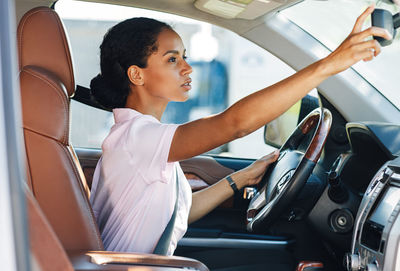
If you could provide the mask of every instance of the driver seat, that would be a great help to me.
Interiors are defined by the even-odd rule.
[[[74,95],[75,86],[72,62],[67,38],[61,21],[55,11],[46,7],[39,7],[28,11],[21,19],[17,30],[23,123],[23,130],[25,145],[27,169],[27,184],[45,217],[72,262],[74,268],[89,267],[89,270],[99,269],[116,268],[115,264],[124,264],[125,267],[117,270],[131,270],[132,265],[140,265],[162,267],[171,267],[199,270],[208,270],[205,265],[195,260],[181,257],[170,257],[147,254],[105,252],[96,222],[88,199],[90,192],[76,154],[69,141],[69,114],[70,98]]]

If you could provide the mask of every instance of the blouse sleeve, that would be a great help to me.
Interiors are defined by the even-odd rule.
[[[135,162],[135,165],[140,167],[138,169],[142,176],[148,183],[152,183],[156,181],[169,182],[173,173],[173,163],[168,163],[168,157],[173,137],[178,126],[178,124],[163,124],[144,115],[140,120],[138,120],[130,127],[126,145],[131,155]]]

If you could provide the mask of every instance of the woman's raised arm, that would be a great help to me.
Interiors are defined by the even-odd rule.
[[[223,144],[251,133],[282,114],[311,90],[316,87],[323,81],[330,76],[345,70],[360,60],[369,61],[379,54],[382,49],[376,40],[365,40],[369,37],[376,36],[391,39],[390,34],[385,29],[371,27],[361,32],[365,19],[374,11],[374,6],[369,6],[357,19],[353,29],[349,35],[337,49],[325,58],[308,66],[291,76],[273,85],[256,92],[240,100],[221,113],[181,125],[177,129],[172,142],[168,159],[169,162],[183,160],[203,153]]]

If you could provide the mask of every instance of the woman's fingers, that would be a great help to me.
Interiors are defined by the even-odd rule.
[[[327,70],[329,75],[332,75],[345,70],[354,64],[361,60],[370,61],[381,52],[381,48],[379,44],[376,40],[366,40],[372,36],[384,38],[389,40],[393,38],[389,32],[385,29],[373,26],[365,30],[362,30],[363,25],[368,16],[372,13],[376,6],[373,4],[366,9],[357,19],[352,31],[349,35],[339,46],[335,51],[330,54],[327,58],[330,63]]]
[[[381,47],[379,43],[375,40],[367,40],[369,41],[365,41],[358,44],[353,45],[351,49],[353,50],[353,58],[355,62],[357,62],[361,60],[365,61],[369,61],[381,53]]]
[[[365,49],[360,51],[358,51],[354,53],[353,58],[355,62],[357,62],[361,60],[365,61],[369,61],[373,59],[375,55],[375,52],[373,50],[369,49]]]
[[[381,46],[375,39],[365,40],[369,37],[374,36],[381,37],[386,39],[390,39],[392,38],[388,31],[384,29],[377,27],[371,27],[359,33],[350,35],[331,55],[331,57],[337,60],[336,61],[338,69],[332,73],[334,74],[341,71],[346,69],[360,60],[369,61],[371,60],[381,52]]]
[[[373,57],[378,55],[381,51],[381,47],[379,43],[375,40],[370,40],[354,45],[353,44],[353,49],[355,52],[355,56],[356,60],[359,60],[364,59],[365,61],[365,55]]]
[[[372,4],[358,17],[352,31],[352,33],[356,33],[360,32],[365,21],[369,15],[373,12],[375,8],[375,4]]]
[[[383,28],[373,26],[361,32],[354,35],[355,38],[361,41],[366,39],[368,37],[373,36],[385,38],[385,39],[390,40],[393,38],[389,31]]]
[[[347,39],[343,42],[342,47],[345,48],[356,45],[360,43],[366,42],[367,38],[372,36],[381,37],[389,40],[393,38],[392,37],[390,33],[385,29],[378,27],[371,27],[359,33],[358,33],[350,35]]]
[[[369,50],[365,50],[363,53],[363,54],[362,58],[364,62],[370,61],[372,60],[374,56],[374,52]]]
[[[260,160],[264,160],[269,162],[270,163],[274,162],[278,157],[279,155],[279,150],[274,150],[276,151],[269,153],[271,154],[266,155],[261,158],[260,159]]]
[[[275,150],[275,151],[270,153],[270,154],[264,156],[255,162],[256,164],[257,162],[258,161],[263,162],[264,166],[264,171],[268,165],[274,162],[278,159],[279,155],[279,150]]]
[[[256,184],[261,181],[261,179],[266,170],[269,165],[275,161],[276,161],[279,156],[279,150],[275,151],[262,157],[241,171],[241,177],[246,179],[246,185],[252,185]]]
[[[372,40],[371,40],[364,42],[360,44],[360,50],[364,50],[362,49],[369,51],[371,54],[372,52],[372,56],[376,56],[381,53],[381,47],[379,43],[379,42],[374,39]]]

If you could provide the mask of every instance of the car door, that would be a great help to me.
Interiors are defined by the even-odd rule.
[[[189,52],[189,62],[193,67],[193,87],[189,101],[184,104],[170,104],[163,117],[163,121],[180,123],[220,112],[242,97],[292,74],[293,70],[277,58],[253,44],[226,30],[200,22],[179,18],[175,22],[175,28],[182,36]],[[104,19],[120,7],[106,6],[107,16],[90,3],[82,3],[69,11],[66,3],[60,1],[56,5],[56,11],[61,15],[71,42],[71,48],[74,58],[76,80],[79,86],[71,106],[71,141],[79,158],[89,186],[98,160],[101,156],[101,144],[113,123],[112,113],[97,108],[88,88],[90,81],[99,71],[98,48],[104,32],[118,21]],[[246,229],[246,211],[250,198],[247,196],[255,191],[250,190],[240,193],[229,199],[199,221],[191,224],[185,236],[178,245],[176,254],[195,258],[205,262],[212,269],[220,263],[219,257],[225,257],[234,252],[239,263],[252,255],[264,255],[264,261],[269,263],[291,261],[290,250],[295,238],[287,234],[283,235],[264,232],[260,234],[248,233]],[[250,135],[215,149],[203,155],[179,162],[194,192],[206,188],[228,175],[249,165],[256,159],[276,149],[264,143],[264,129],[262,128]],[[133,10],[129,16],[150,16],[169,22],[171,15],[151,13],[145,10]],[[83,14],[86,8],[98,16],[89,20],[78,17],[76,10],[82,9]],[[207,52],[215,50],[221,52],[210,56]],[[299,112],[294,118],[297,125]],[[268,69],[268,76],[263,76]],[[203,52],[197,48],[207,49]],[[298,231],[293,226],[292,231]],[[199,45],[202,40],[206,42]],[[300,105],[294,107],[300,109]]]

